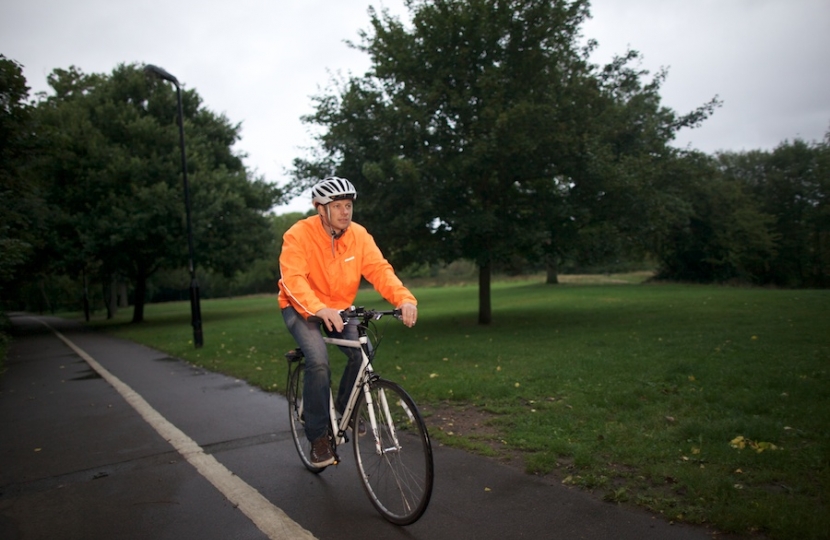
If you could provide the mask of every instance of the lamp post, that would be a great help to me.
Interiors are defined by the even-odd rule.
[[[160,67],[148,64],[144,68],[146,72],[174,84],[177,94],[179,135],[181,155],[181,162],[184,190],[186,217],[187,236],[189,252],[190,292],[191,314],[191,323],[193,327],[194,342],[195,348],[201,348],[203,344],[203,338],[198,281],[195,274],[194,255],[191,219],[191,207],[186,158],[183,119],[182,97],[180,85],[176,77]]]

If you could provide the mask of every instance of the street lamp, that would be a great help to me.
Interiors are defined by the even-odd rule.
[[[181,88],[176,77],[160,67],[148,64],[144,68],[146,72],[174,84],[177,92],[179,134],[181,154],[181,162],[184,190],[186,213],[186,222],[189,253],[190,291],[191,315],[194,337],[195,348],[201,348],[203,344],[203,339],[198,280],[195,274],[193,242],[191,220],[191,208],[185,148],[182,100]]]

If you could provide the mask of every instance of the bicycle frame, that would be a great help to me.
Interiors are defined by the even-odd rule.
[[[362,358],[360,367],[339,423],[337,421],[337,413],[335,409],[333,396],[330,391],[329,409],[331,429],[334,436],[335,447],[347,442],[346,432],[361,390],[368,406],[370,429],[374,439],[377,454],[400,450],[400,444],[393,424],[390,419],[387,424],[395,446],[385,449],[381,447],[378,431],[377,419],[372,406],[374,402],[368,384],[374,374],[367,351],[369,344],[369,337],[366,331],[366,327],[359,322],[353,322],[349,320],[346,324],[357,324],[359,336],[357,340],[349,340],[337,338],[323,337],[323,341],[328,344],[337,346],[360,349]],[[381,406],[387,419],[391,417],[388,405],[385,398],[385,393],[381,391]],[[335,456],[338,463],[340,457]]]
[[[337,422],[337,415],[334,404],[334,399],[330,392],[329,409],[332,432],[335,436],[336,447],[346,442],[346,431],[359,395],[360,389],[364,388],[364,384],[373,372],[368,356],[362,345],[368,342],[368,336],[361,335],[358,340],[352,340],[324,337],[323,341],[327,344],[351,348],[357,348],[361,350],[361,365],[350,393],[339,424]],[[374,415],[370,410],[370,419],[373,431],[377,427]],[[371,402],[371,395],[366,388],[363,397]]]
[[[360,363],[342,415],[339,420],[331,388],[329,388],[329,441],[334,451],[334,465],[340,462],[336,447],[349,441],[347,431],[351,429],[357,467],[363,487],[373,505],[390,522],[400,525],[408,525],[418,520],[425,511],[431,497],[434,470],[431,445],[427,428],[414,401],[399,385],[381,377],[373,370],[372,363],[380,338],[375,339],[371,323],[389,314],[400,319],[400,310],[378,311],[352,307],[349,311],[342,312],[344,323],[357,325],[357,339],[346,339],[321,336],[325,344],[360,350]],[[286,354],[289,364],[287,393],[293,442],[306,468],[316,474],[325,469],[310,462],[311,447],[304,431],[302,387],[305,365],[302,361],[304,355],[299,348]]]

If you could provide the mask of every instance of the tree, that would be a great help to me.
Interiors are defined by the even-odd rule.
[[[769,258],[769,265],[762,282],[785,286],[811,286],[826,287],[830,281],[830,132],[822,142],[811,143],[801,140],[783,142],[771,152],[759,151],[740,153],[723,153],[717,157],[724,174],[738,182],[754,197],[760,210],[775,217],[772,230],[776,238],[776,254]]]
[[[157,269],[184,266],[187,259],[176,98],[173,89],[160,80],[147,77],[139,65],[120,65],[109,75],[86,75],[75,68],[54,70],[48,80],[55,93],[38,104],[38,113],[50,150],[40,165],[41,178],[49,183],[48,200],[54,210],[52,231],[59,236],[51,246],[69,273],[96,272],[106,283],[114,273],[127,278],[135,285],[133,322],[142,322],[147,280]],[[265,214],[277,200],[280,192],[262,179],[252,179],[232,147],[239,137],[239,126],[204,108],[196,91],[187,90],[183,98],[189,176],[191,183],[196,265],[231,274],[254,260],[268,241],[269,227]]]
[[[280,278],[279,258],[281,253],[285,232],[299,220],[313,213],[313,211],[306,214],[298,212],[269,216],[271,230],[270,241],[266,250],[250,268],[236,277],[234,284],[248,294],[278,291],[277,283]]]
[[[658,240],[653,249],[660,263],[658,278],[699,282],[722,282],[735,280],[746,283],[765,283],[776,253],[778,237],[774,230],[775,217],[762,211],[757,201],[746,184],[724,172],[725,155],[715,158],[696,152],[681,152],[675,161],[663,170],[665,186],[674,186],[681,204],[676,205],[672,218],[666,217],[658,222],[664,225],[654,237]]]
[[[650,84],[641,84],[642,73],[627,66],[637,55],[632,52],[600,71],[586,61],[594,45],[580,47],[580,26],[589,15],[589,1],[495,0],[413,0],[406,2],[412,17],[409,27],[387,14],[370,10],[371,32],[362,32],[359,48],[370,55],[374,66],[363,78],[352,78],[316,99],[317,111],[304,119],[328,129],[319,138],[319,154],[295,162],[293,191],[298,192],[322,174],[334,172],[351,178],[369,201],[356,205],[356,217],[368,224],[397,261],[471,259],[479,266],[479,324],[491,322],[490,279],[493,268],[518,256],[555,259],[569,253],[588,252],[602,245],[602,238],[624,227],[613,222],[639,191],[637,176],[656,147],[661,152],[676,130],[705,118],[715,102],[681,118],[659,104],[659,77]]]
[[[408,3],[412,16],[412,30],[387,14],[370,11],[373,34],[364,33],[361,48],[373,58],[373,71],[365,79],[351,81],[339,98],[329,96],[318,99],[318,114],[308,120],[329,126],[330,132],[320,139],[330,162],[337,162],[337,171],[352,177],[370,202],[358,204],[356,214],[379,231],[379,242],[397,241],[391,255],[407,261],[471,259],[479,266],[479,323],[491,322],[490,281],[493,265],[532,249],[542,239],[527,183],[554,175],[551,156],[563,140],[559,125],[566,123],[567,78],[584,63],[577,47],[578,27],[587,15],[587,2],[493,1],[413,1]],[[313,168],[301,163],[296,168],[299,181]]]
[[[0,296],[17,279],[19,270],[27,264],[39,242],[44,211],[39,187],[29,173],[29,163],[36,150],[36,140],[33,135],[34,127],[31,112],[32,107],[28,102],[29,90],[20,64],[0,54],[0,203],[3,207],[0,216]]]
[[[721,104],[717,97],[686,114],[681,115],[661,103],[660,90],[668,72],[663,68],[653,77],[638,66],[641,56],[637,51],[630,50],[602,67],[590,66],[581,88],[574,118],[574,128],[569,133],[570,146],[558,156],[558,175],[541,188],[538,199],[546,205],[538,210],[548,228],[549,240],[543,244],[545,260],[549,263],[548,282],[555,282],[556,263],[566,260],[579,265],[595,265],[626,258],[643,258],[650,252],[657,235],[673,224],[683,211],[682,191],[684,179],[671,175],[680,153],[669,145],[680,129],[697,127]]]

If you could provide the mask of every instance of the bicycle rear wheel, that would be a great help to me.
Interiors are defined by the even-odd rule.
[[[293,442],[302,462],[307,469],[312,472],[317,473],[321,472],[326,467],[318,467],[312,464],[310,457],[311,443],[306,437],[305,432],[303,410],[303,398],[304,362],[295,362],[290,367],[290,373],[288,379],[288,386],[286,394],[288,402],[289,412],[289,418]]]
[[[413,400],[400,386],[389,381],[378,379],[370,383],[371,406],[362,392],[354,414],[355,427],[362,421],[368,430],[365,435],[353,434],[353,444],[359,475],[369,499],[379,512],[390,522],[401,525],[411,524],[419,519],[426,509],[431,496],[434,471],[431,445],[427,429]],[[370,419],[370,410],[374,415],[377,431],[373,431]]]

